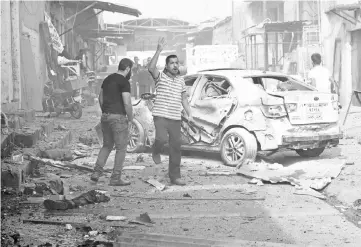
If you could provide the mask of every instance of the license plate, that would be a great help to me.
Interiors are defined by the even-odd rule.
[[[319,107],[309,107],[308,109],[308,113],[315,114],[321,113],[321,108]]]
[[[308,120],[323,120],[322,114],[310,114],[308,115],[307,116]]]

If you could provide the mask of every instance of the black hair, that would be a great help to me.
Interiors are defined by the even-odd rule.
[[[321,64],[322,58],[321,60],[321,55],[319,53],[315,53],[311,55],[311,59],[313,63],[317,65]]]
[[[133,63],[130,59],[126,58],[124,58],[119,62],[118,69],[119,71],[123,71],[126,70],[127,66],[128,67],[131,69],[132,69]]]
[[[175,58],[179,59],[178,58],[177,55],[172,54],[174,55],[170,55],[166,57],[166,65],[169,63],[170,59]]]

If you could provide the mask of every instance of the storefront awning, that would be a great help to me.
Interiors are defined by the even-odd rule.
[[[142,14],[141,13],[138,9],[133,8],[123,5],[115,4],[107,2],[99,1],[64,1],[64,4],[75,7],[76,8],[77,4],[79,9],[86,9],[90,8],[97,9],[110,12],[120,13],[128,15],[130,15],[138,17]]]

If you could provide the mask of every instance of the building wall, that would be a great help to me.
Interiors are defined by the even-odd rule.
[[[232,21],[228,21],[228,22],[221,25],[213,30],[213,33],[212,44],[215,45],[232,44],[233,42],[232,31]]]
[[[1,33],[0,31],[1,39],[1,104],[10,103],[13,98],[12,72],[11,51],[11,30],[10,5],[10,1],[0,1],[1,9]]]
[[[42,110],[41,100],[43,95],[43,86],[47,79],[47,69],[46,62],[44,58],[44,49],[40,38],[39,27],[40,22],[44,21],[44,11],[49,11],[49,4],[45,1],[20,1],[20,23],[22,44],[21,50],[22,70],[23,76],[22,87],[23,91],[22,107],[38,110]],[[27,48],[22,46],[26,43],[30,43],[31,51],[27,51]],[[25,66],[31,68],[35,67],[35,71],[25,68]]]

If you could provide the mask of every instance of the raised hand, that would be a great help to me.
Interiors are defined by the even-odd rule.
[[[162,37],[160,39],[159,37],[157,49],[158,51],[162,51],[166,45],[167,44],[165,39],[166,38]]]

